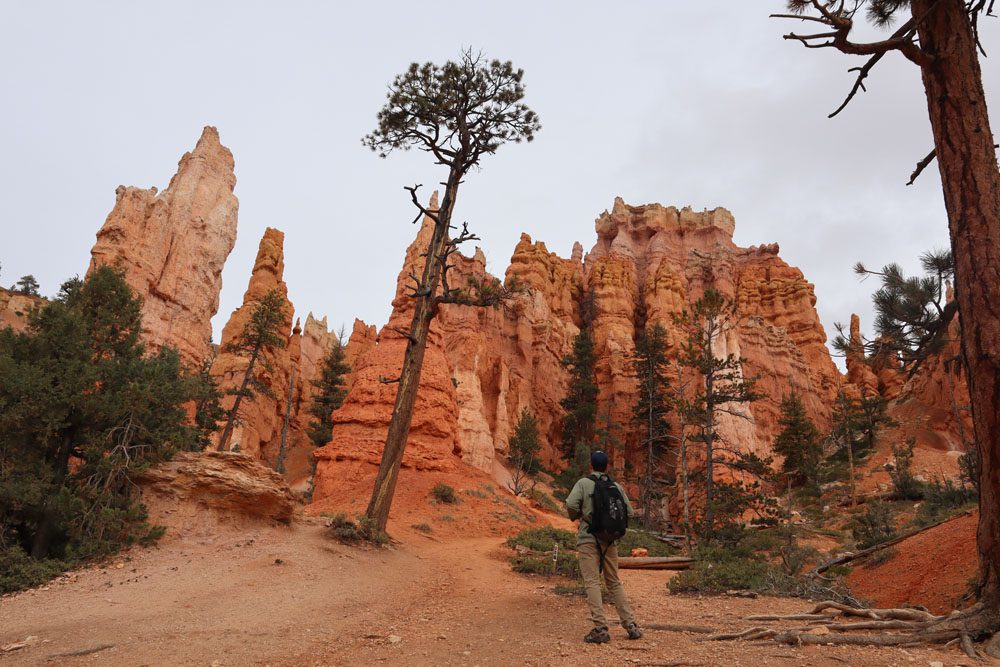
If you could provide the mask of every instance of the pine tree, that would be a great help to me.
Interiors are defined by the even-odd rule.
[[[640,500],[647,523],[651,520],[654,501],[662,494],[665,457],[669,451],[669,425],[667,417],[670,409],[671,390],[669,378],[669,361],[667,357],[667,332],[661,324],[657,323],[639,334],[635,346],[635,351],[632,361],[638,388],[638,398],[634,413],[634,421],[641,426],[642,434],[641,447],[645,457],[645,468],[643,472]]]
[[[322,364],[319,378],[311,381],[317,390],[308,409],[314,419],[310,421],[307,435],[316,447],[323,446],[331,441],[333,425],[332,413],[342,405],[347,393],[345,386],[347,376],[351,370],[345,359],[345,353],[342,344],[338,341],[331,347]]]
[[[151,534],[135,491],[134,475],[148,465],[168,458],[174,451],[199,449],[199,428],[188,423],[185,405],[194,399],[199,381],[182,370],[178,353],[169,347],[149,355],[141,342],[141,300],[131,291],[120,271],[100,266],[85,281],[69,280],[53,300],[31,314],[27,330],[18,334],[9,329],[0,331],[0,561],[18,571],[0,571],[0,579],[19,586],[34,583],[30,574],[54,560],[69,564],[86,557],[110,553],[125,544]]]
[[[29,274],[21,277],[17,282],[12,291],[21,294],[31,296],[39,296],[39,284],[33,275]]]
[[[218,451],[225,451],[235,425],[240,416],[240,409],[243,399],[253,399],[258,393],[268,397],[274,397],[272,389],[260,381],[257,371],[258,364],[266,370],[270,370],[270,364],[265,354],[273,349],[284,347],[287,341],[280,335],[280,329],[285,317],[284,297],[276,290],[271,290],[254,306],[249,320],[240,333],[222,348],[223,352],[248,357],[248,364],[239,388],[231,393],[236,396],[234,402],[227,414],[226,424],[218,442]]]
[[[399,330],[408,341],[399,378],[395,402],[374,487],[365,516],[375,535],[385,531],[412,419],[430,326],[442,303],[496,308],[509,300],[520,287],[495,280],[470,280],[465,288],[452,286],[449,282],[450,259],[461,244],[478,238],[463,224],[458,236],[451,237],[453,211],[461,184],[485,156],[495,154],[503,144],[532,141],[540,126],[537,115],[524,102],[523,70],[515,69],[510,61],[489,60],[467,49],[457,62],[413,64],[390,84],[386,105],[379,111],[377,127],[362,142],[382,157],[394,151],[415,148],[430,154],[436,163],[448,169],[443,198],[437,209],[422,206],[416,196],[419,185],[407,188],[418,211],[414,223],[423,217],[433,222],[433,232],[426,251],[422,275],[411,274],[413,284],[408,296],[414,299],[414,312],[409,331]]]
[[[736,407],[756,400],[760,397],[753,390],[754,381],[743,377],[741,360],[732,354],[720,359],[714,352],[717,342],[735,325],[736,304],[711,287],[696,301],[690,313],[685,312],[675,320],[687,335],[682,343],[679,358],[680,364],[695,373],[701,380],[686,404],[687,419],[696,430],[688,440],[701,443],[705,449],[705,509],[702,524],[702,536],[709,542],[713,539],[716,529],[715,513],[718,503],[714,493],[715,489],[714,468],[717,464],[740,468],[753,474],[764,471],[760,461],[742,456],[736,448],[729,446],[733,458],[717,458],[717,449],[723,445],[719,440],[717,417],[723,411],[739,416]],[[763,498],[762,494],[755,492],[753,498]]]
[[[566,411],[562,421],[562,444],[564,453],[567,459],[572,461],[581,445],[590,448],[594,441],[596,425],[596,405],[598,390],[594,377],[594,369],[596,359],[592,336],[588,328],[584,326],[573,340],[572,351],[560,363],[569,370],[570,377],[566,395],[560,402],[560,406]]]
[[[798,393],[793,391],[782,399],[780,406],[781,415],[778,421],[783,430],[775,437],[773,448],[776,453],[784,456],[782,471],[791,476],[792,483],[818,490],[818,471],[822,456],[821,434],[808,416]]]

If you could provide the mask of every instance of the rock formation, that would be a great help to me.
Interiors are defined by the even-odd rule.
[[[32,296],[0,288],[0,330],[10,327],[17,333],[27,328],[29,315],[32,311],[45,303],[45,298]]]
[[[541,459],[550,466],[559,467],[558,437],[568,374],[561,364],[582,324],[582,302],[593,301],[593,334],[598,354],[599,415],[616,429],[620,443],[617,465],[638,464],[637,436],[630,417],[636,394],[629,361],[638,331],[647,324],[662,322],[676,345],[679,335],[671,320],[712,285],[738,302],[742,318],[717,351],[741,356],[746,374],[760,376],[758,385],[769,397],[748,407],[744,418],[724,416],[722,428],[731,443],[767,455],[777,430],[778,408],[783,393],[798,390],[813,418],[823,427],[828,423],[831,402],[841,378],[825,346],[826,336],[817,316],[812,284],[778,257],[777,245],[741,249],[733,243],[734,218],[724,208],[701,213],[656,205],[633,207],[619,200],[596,220],[598,242],[586,258],[577,244],[570,259],[560,258],[524,234],[514,251],[505,281],[519,280],[531,290],[497,311],[445,304],[433,324],[404,467],[445,471],[461,461],[499,476],[508,440],[522,408],[531,410],[538,418],[543,444]],[[357,322],[347,351],[353,354],[354,379],[344,406],[335,414],[334,441],[317,452],[316,499],[330,493],[341,461],[379,462],[396,388],[379,380],[397,376],[406,342],[394,329],[407,328],[413,307],[405,292],[411,268],[422,267],[421,254],[431,231],[427,219],[407,253],[399,278],[391,321],[373,339],[372,330]],[[484,255],[477,249],[473,256],[455,258],[451,283],[458,286],[467,276],[486,277]]]
[[[138,480],[144,502],[148,507],[151,523],[168,527],[169,532],[177,531],[184,532],[206,523],[210,526],[220,518],[227,522],[247,520],[290,522],[294,511],[294,498],[281,476],[248,456],[235,453],[204,452],[200,453],[180,452],[169,461],[143,471]]]
[[[236,240],[238,201],[233,192],[236,181],[232,153],[220,143],[215,127],[206,127],[194,150],[181,158],[177,172],[164,191],[121,186],[116,191],[116,203],[96,237],[90,267],[108,264],[122,268],[128,282],[144,300],[143,325],[145,341],[152,349],[169,345],[179,349],[183,362],[194,368],[211,355],[211,319],[218,310],[222,268]]]
[[[283,347],[265,352],[255,368],[255,373],[261,382],[271,389],[272,397],[259,393],[253,400],[243,399],[241,406],[241,421],[234,430],[229,445],[252,456],[273,459],[279,446],[292,371],[298,365],[299,344],[297,335],[292,335],[293,306],[287,299],[287,287],[283,279],[284,262],[283,255],[284,233],[269,227],[261,239],[256,259],[242,305],[234,311],[222,332],[220,351],[211,368],[211,373],[217,380],[221,391],[233,391],[240,387],[249,362],[249,358],[225,351],[225,347],[242,332],[250,320],[253,311],[263,297],[272,290],[277,290],[284,299],[284,318],[280,327],[280,336],[289,342]],[[223,399],[223,408],[230,409],[235,399],[231,394]]]

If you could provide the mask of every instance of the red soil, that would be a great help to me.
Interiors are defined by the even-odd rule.
[[[857,597],[868,599],[877,607],[897,607],[909,604],[923,605],[935,613],[947,613],[958,607],[969,589],[969,583],[977,575],[978,565],[976,539],[978,511],[959,517],[907,539],[893,546],[897,554],[887,562],[873,566],[859,565],[847,577],[850,588]]]

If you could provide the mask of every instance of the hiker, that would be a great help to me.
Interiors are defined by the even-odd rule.
[[[587,601],[594,627],[583,639],[589,643],[603,643],[611,640],[604,611],[601,588],[602,575],[616,607],[622,626],[627,632],[629,640],[642,638],[642,632],[636,623],[625,592],[618,575],[618,558],[616,540],[624,535],[628,519],[634,513],[623,488],[607,475],[608,455],[601,450],[591,454],[590,463],[593,474],[577,481],[566,500],[569,519],[581,519],[577,540],[578,559],[585,586]],[[598,509],[595,516],[595,491]]]

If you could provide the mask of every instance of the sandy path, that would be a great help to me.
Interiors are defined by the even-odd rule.
[[[612,628],[613,642],[593,647],[579,641],[589,628],[583,599],[553,594],[553,581],[515,575],[500,558],[500,538],[431,539],[413,531],[398,533],[401,543],[389,550],[353,550],[327,541],[317,520],[306,520],[290,528],[270,528],[234,534],[230,537],[176,539],[154,550],[136,550],[123,566],[84,571],[71,581],[0,600],[0,646],[35,634],[43,641],[0,658],[0,666],[46,664],[50,655],[111,644],[115,646],[86,656],[54,658],[48,664],[85,665],[269,665],[273,667],[297,665],[667,665],[927,665],[936,659],[949,666],[962,662],[959,652],[936,649],[798,648],[736,643],[704,643],[698,636],[650,631],[644,639],[630,643],[618,627]],[[743,616],[755,613],[800,611],[807,605],[799,600],[677,597],[665,593],[666,572],[625,571],[623,577],[640,621],[682,623],[731,628],[746,626]]]

